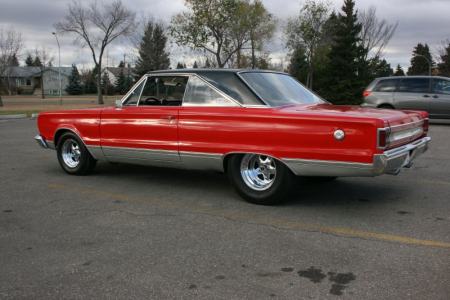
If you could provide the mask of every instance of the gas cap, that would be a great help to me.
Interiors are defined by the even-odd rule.
[[[343,140],[345,137],[345,132],[343,130],[339,129],[337,130],[335,130],[333,136],[334,134],[334,138],[339,141]]]

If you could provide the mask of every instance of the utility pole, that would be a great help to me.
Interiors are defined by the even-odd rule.
[[[56,32],[52,32],[53,36],[54,35],[57,42],[58,48],[58,70],[59,88],[59,95],[60,99],[59,100],[61,106],[62,104],[62,89],[61,72],[61,60],[60,45]],[[40,79],[43,80],[43,78]]]

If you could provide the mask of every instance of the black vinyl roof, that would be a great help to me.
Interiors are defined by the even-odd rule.
[[[279,73],[283,73],[269,70],[257,69],[231,69],[221,68],[223,69],[215,68],[190,68],[188,69],[173,69],[163,70],[151,71],[146,74],[170,73],[194,73],[198,74],[207,73],[228,73],[249,72],[256,72],[275,73],[273,72]]]

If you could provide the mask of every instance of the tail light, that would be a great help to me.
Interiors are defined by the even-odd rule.
[[[372,95],[372,91],[366,90],[363,92],[363,97],[367,97],[371,95]]]
[[[423,130],[425,136],[428,132],[429,128],[429,119],[427,118],[423,120]]]
[[[381,149],[385,149],[386,148],[389,146],[389,142],[390,128],[379,128],[378,130],[377,143],[377,147]]]

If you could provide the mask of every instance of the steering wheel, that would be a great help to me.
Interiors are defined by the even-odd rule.
[[[144,104],[145,105],[161,105],[162,103],[162,101],[155,97],[151,97],[153,96],[147,98],[143,100]]]

